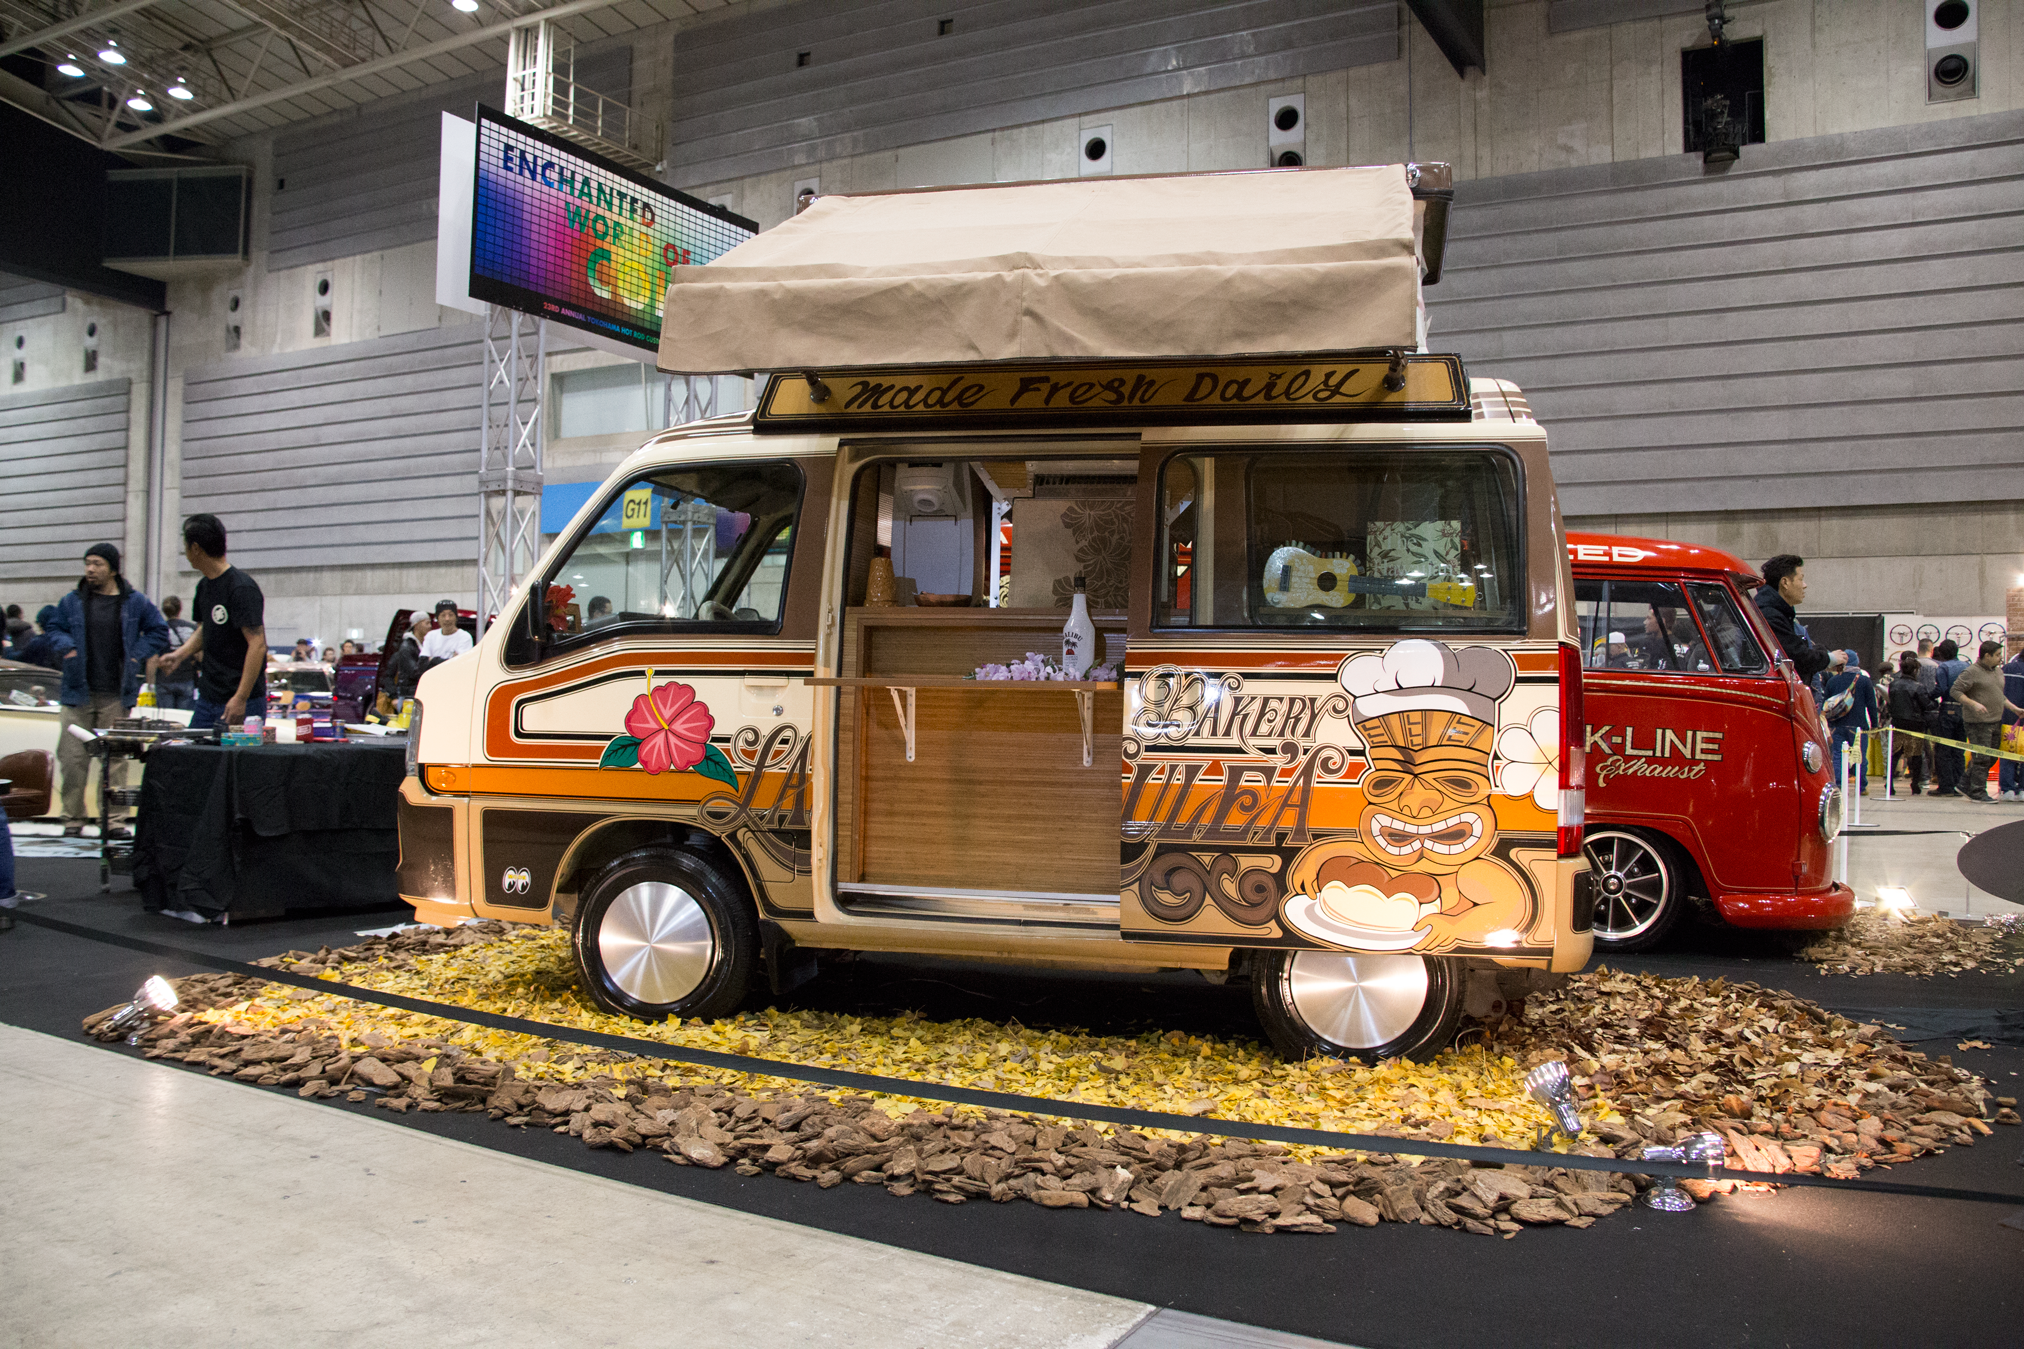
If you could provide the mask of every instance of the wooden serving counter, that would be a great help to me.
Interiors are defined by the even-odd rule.
[[[1056,893],[1114,894],[1118,888],[1122,695],[1118,684],[966,680],[980,664],[1017,662],[1029,652],[1057,653],[1066,611],[894,607],[847,610],[839,678],[809,682],[840,687],[837,792],[839,882]],[[1125,616],[1121,613],[1092,614],[1104,660],[1122,656]],[[1084,708],[1089,714],[1089,764],[1085,766]]]

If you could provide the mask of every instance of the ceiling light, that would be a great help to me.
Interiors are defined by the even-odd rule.
[[[477,0],[452,0],[452,7],[461,13],[475,13],[479,7]]]
[[[137,92],[126,100],[126,105],[129,109],[139,112],[148,112],[153,110],[154,106],[144,93]]]
[[[69,78],[80,78],[86,73],[83,68],[77,65],[73,56],[67,59],[56,67],[58,73]]]
[[[187,101],[194,98],[194,93],[183,82],[179,81],[170,85],[166,91],[169,97],[181,101]]]
[[[110,44],[98,53],[98,59],[107,64],[117,66],[126,64],[126,58],[124,54],[117,49],[116,44]]]

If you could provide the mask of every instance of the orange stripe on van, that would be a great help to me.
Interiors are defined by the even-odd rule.
[[[643,671],[650,666],[673,671],[704,669],[727,671],[784,671],[791,674],[812,674],[812,659],[809,651],[747,650],[632,651],[617,653],[525,678],[502,681],[488,693],[485,720],[486,756],[495,759],[534,759],[557,763],[595,763],[602,752],[602,744],[563,744],[519,741],[513,734],[513,708],[520,698],[598,677],[616,670]]]

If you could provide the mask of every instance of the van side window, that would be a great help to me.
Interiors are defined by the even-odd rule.
[[[1605,637],[1607,630],[1603,605],[1606,583],[1600,580],[1576,578],[1575,583],[1577,638],[1581,649],[1586,655],[1585,664],[1599,665],[1600,657],[1597,653],[1606,647]]]
[[[1696,582],[1688,586],[1704,627],[1714,647],[1722,669],[1727,673],[1764,674],[1771,668],[1767,656],[1737,609],[1732,595],[1723,587],[1714,583]]]
[[[1667,581],[1611,580],[1590,624],[1584,612],[1583,635],[1590,667],[1658,672],[1713,672],[1715,668],[1679,584]]]
[[[655,468],[608,492],[598,512],[545,575],[550,651],[564,650],[609,636],[690,631],[777,633],[783,616],[788,561],[803,490],[803,470],[789,461]]]
[[[1154,625],[1161,627],[1322,628],[1343,631],[1493,631],[1523,628],[1523,580],[1517,461],[1499,449],[1351,450],[1330,447],[1308,450],[1232,451],[1172,458],[1163,466]]]

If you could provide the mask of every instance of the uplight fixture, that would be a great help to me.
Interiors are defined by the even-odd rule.
[[[1564,1060],[1553,1060],[1536,1067],[1527,1074],[1525,1082],[1528,1093],[1539,1103],[1552,1111],[1556,1118],[1558,1131],[1572,1141],[1578,1137],[1582,1129],[1582,1122],[1574,1100],[1570,1073]]]
[[[129,109],[139,112],[148,112],[153,110],[154,104],[145,96],[144,92],[137,92],[126,100],[126,105]]]
[[[56,67],[58,73],[69,78],[81,78],[86,74],[85,70],[76,63],[75,55],[68,55],[65,60]]]
[[[128,1043],[134,1043],[152,1015],[172,1013],[179,1003],[177,994],[164,978],[151,975],[138,990],[129,1004],[113,1016],[103,1030],[108,1037],[127,1034]]]
[[[188,101],[194,98],[194,94],[184,81],[178,80],[167,88],[166,92],[168,96],[179,101]]]
[[[1641,1154],[1644,1159],[1673,1162],[1694,1166],[1707,1166],[1710,1176],[1726,1162],[1726,1146],[1720,1135],[1708,1130],[1686,1135],[1677,1146],[1647,1146]],[[1640,1201],[1647,1207],[1664,1212],[1686,1212],[1696,1208],[1695,1201],[1680,1188],[1677,1177],[1659,1176]]]
[[[1907,888],[1899,886],[1879,887],[1877,894],[1877,909],[1888,921],[1905,922],[1909,914],[1916,906]]]
[[[127,59],[125,55],[117,49],[116,43],[109,43],[107,47],[98,52],[98,59],[106,64],[116,66],[124,65]]]

